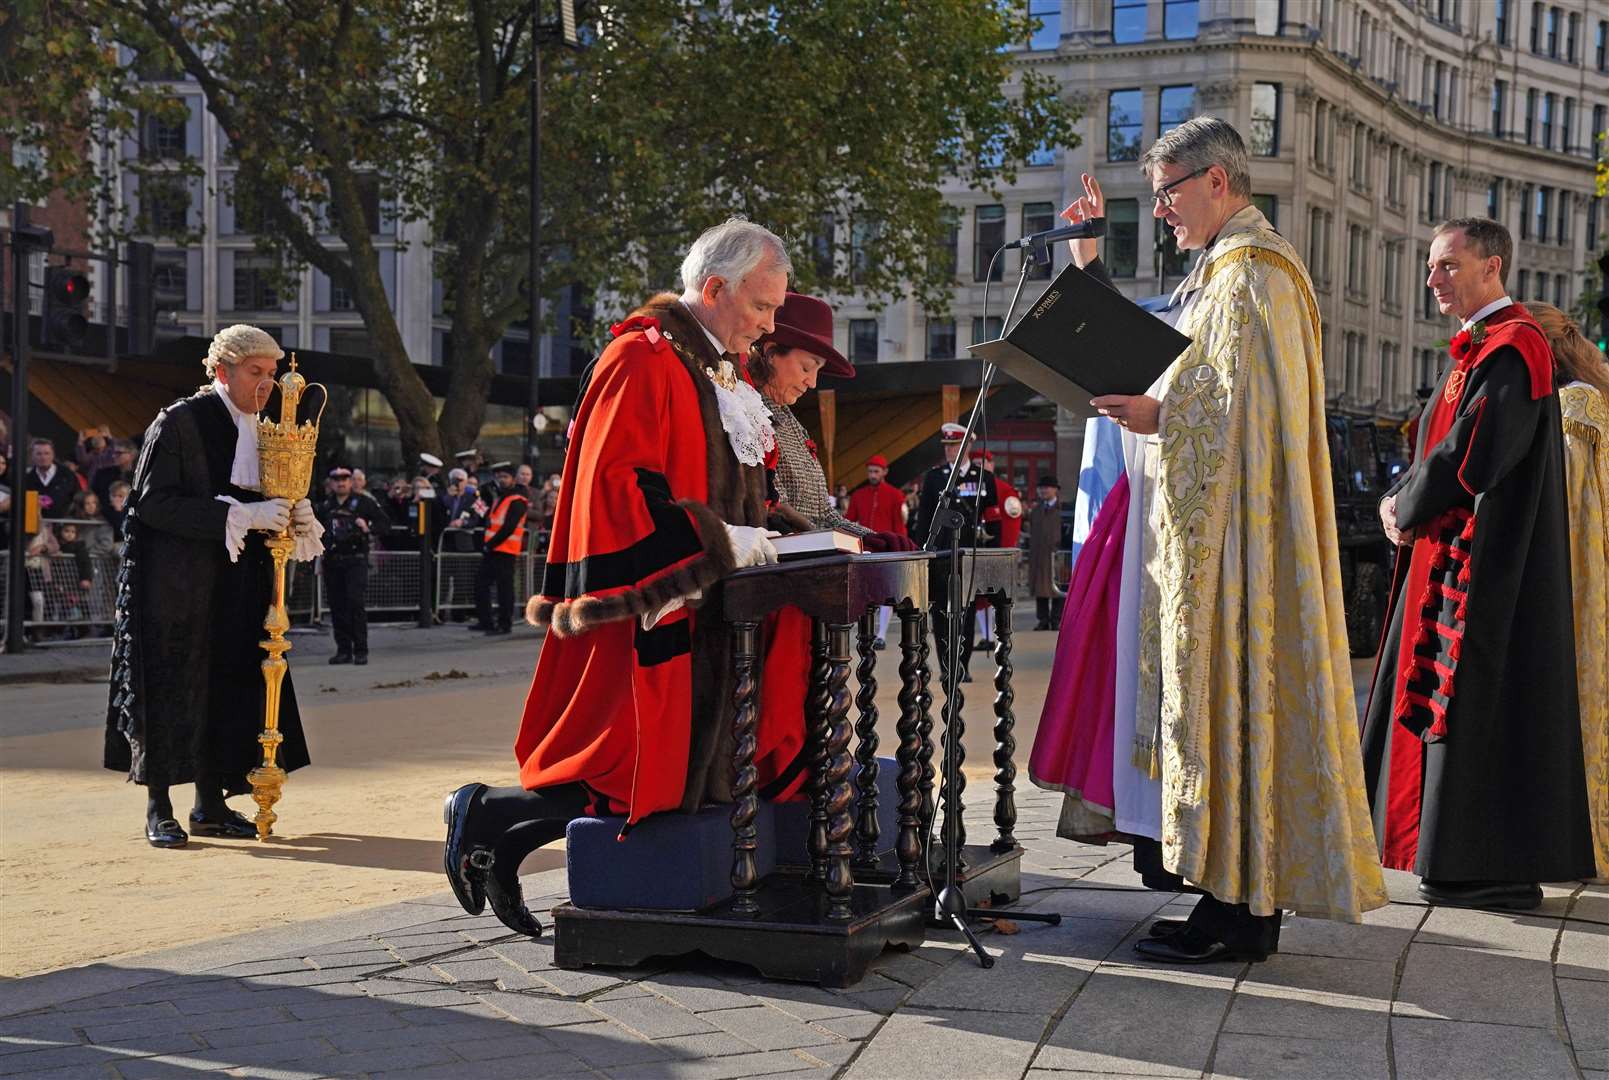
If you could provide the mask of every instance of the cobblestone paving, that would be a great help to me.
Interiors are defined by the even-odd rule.
[[[954,933],[934,931],[919,950],[886,953],[863,982],[844,991],[762,981],[742,967],[693,961],[629,970],[564,971],[553,967],[551,942],[512,935],[494,919],[465,917],[445,896],[117,965],[98,965],[0,984],[0,1076],[161,1078],[211,1075],[305,1080],[327,1076],[410,1078],[561,1078],[918,1077],[1091,1078],[1095,1077],[1498,1078],[1609,1080],[1609,886],[1549,886],[1543,909],[1523,916],[1428,908],[1414,901],[1412,878],[1389,874],[1395,902],[1356,926],[1297,918],[1286,922],[1279,954],[1262,964],[1220,964],[1180,970],[1145,963],[1129,948],[1154,915],[1187,913],[1190,898],[1145,891],[1128,866],[1128,848],[1075,845],[1053,837],[1057,799],[1032,789],[1019,793],[1025,905],[1064,913],[1063,923],[984,936],[998,964],[981,970]],[[563,874],[554,871],[525,880],[535,911],[562,900]],[[987,832],[987,807],[979,806],[975,836]]]

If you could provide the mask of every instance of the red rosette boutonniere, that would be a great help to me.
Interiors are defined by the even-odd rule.
[[[807,439],[805,444],[812,457],[819,460],[818,448],[816,442],[812,439]]]

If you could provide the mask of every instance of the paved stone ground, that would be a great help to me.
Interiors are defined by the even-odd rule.
[[[1128,867],[1127,848],[1078,846],[1054,837],[1056,798],[1030,789],[1021,794],[1025,906],[1063,912],[1063,924],[984,936],[997,966],[980,970],[955,933],[935,931],[917,951],[886,953],[863,983],[843,991],[763,981],[744,968],[694,960],[629,970],[562,971],[553,966],[551,943],[510,934],[494,918],[463,916],[449,894],[116,963],[96,965],[0,984],[0,1076],[164,1078],[207,1074],[292,1080],[327,1076],[615,1078],[882,1077],[1174,1077],[1609,1080],[1609,887],[1549,887],[1542,910],[1518,916],[1429,908],[1413,901],[1412,878],[1390,874],[1395,903],[1353,926],[1296,918],[1285,925],[1281,953],[1262,965],[1224,964],[1179,970],[1144,963],[1129,947],[1154,915],[1187,912],[1189,898],[1145,891]],[[562,900],[562,871],[525,879],[534,910]],[[977,806],[975,832],[987,831],[986,806]]]

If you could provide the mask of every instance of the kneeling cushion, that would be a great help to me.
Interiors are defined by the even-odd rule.
[[[645,817],[622,840],[623,816],[583,817],[571,820],[566,832],[568,882],[571,902],[579,907],[618,910],[700,911],[731,896],[730,879],[733,855],[730,805],[711,805],[691,814],[672,811]],[[760,802],[755,822],[757,834],[756,868],[762,878],[776,869],[776,846],[773,804]]]

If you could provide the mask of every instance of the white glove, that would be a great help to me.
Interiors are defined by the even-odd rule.
[[[281,497],[248,504],[243,504],[239,509],[247,514],[246,523],[248,529],[276,533],[283,533],[291,522],[291,510],[289,502]],[[231,509],[231,516],[237,511]]]
[[[769,538],[767,531],[763,528],[725,524],[729,537],[736,565],[740,568],[776,563],[779,559],[777,553]]]
[[[313,531],[313,527],[319,525],[309,499],[304,497],[296,502],[291,509],[291,514],[296,530],[299,534]],[[322,527],[317,530],[322,533]]]

